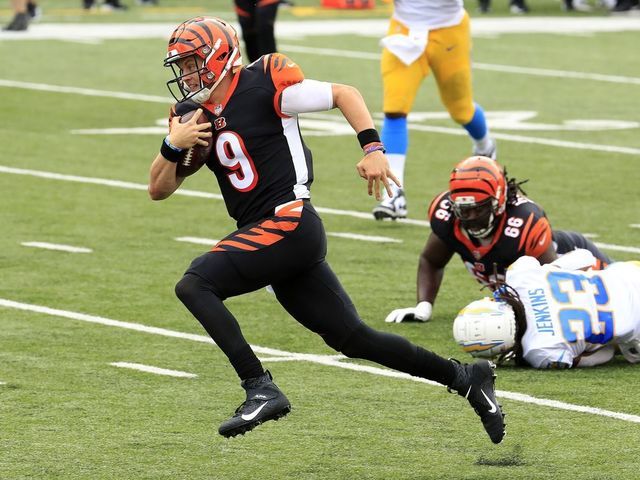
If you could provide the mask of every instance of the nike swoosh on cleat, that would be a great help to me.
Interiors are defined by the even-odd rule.
[[[487,412],[492,414],[497,412],[497,408],[496,406],[489,398],[482,389],[480,390],[482,394],[491,407]]]
[[[263,404],[251,413],[249,414],[245,414],[241,415],[241,418],[246,421],[250,421],[254,419],[260,412],[268,403],[269,402],[266,402]]]

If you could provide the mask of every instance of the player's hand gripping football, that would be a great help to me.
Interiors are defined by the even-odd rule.
[[[392,180],[398,187],[402,186],[400,182],[391,171],[387,158],[381,151],[375,151],[366,154],[356,166],[358,172],[360,176],[368,181],[368,195],[375,195],[376,200],[381,201],[382,197],[381,192],[381,187],[385,188],[389,197],[393,196],[389,180]]]
[[[192,117],[187,121],[181,124],[181,117],[177,116],[173,117],[171,121],[171,126],[169,136],[169,141],[172,145],[184,149],[192,148],[195,144],[207,147],[208,143],[205,139],[211,137],[212,135],[210,122],[198,123],[198,119],[203,113],[202,109],[198,109]]]

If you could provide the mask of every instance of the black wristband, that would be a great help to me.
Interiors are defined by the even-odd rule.
[[[183,159],[184,151],[178,151],[172,148],[167,144],[165,140],[163,140],[160,150],[160,154],[167,160],[173,163],[176,163]]]
[[[367,145],[374,142],[381,142],[378,132],[374,127],[370,129],[366,129],[358,133],[357,137],[360,144],[361,148],[363,148]]]

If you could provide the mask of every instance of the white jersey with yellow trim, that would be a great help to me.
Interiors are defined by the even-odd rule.
[[[464,15],[463,0],[394,0],[394,17],[403,24],[410,28],[423,28],[432,29],[448,27],[458,25],[462,20]]]
[[[640,340],[640,262],[617,262],[600,271],[566,270],[552,264],[542,265],[534,257],[522,257],[507,270],[506,283],[517,291],[525,308],[527,320],[527,329],[522,340],[523,357],[533,368],[545,368],[562,365],[571,366],[583,355],[595,352],[610,344],[637,344]],[[624,354],[630,362],[635,360]]]

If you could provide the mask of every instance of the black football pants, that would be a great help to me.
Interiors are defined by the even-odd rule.
[[[176,287],[176,294],[202,325],[219,347],[228,357],[241,379],[261,375],[262,368],[243,336],[237,321],[223,304],[224,299],[272,285],[278,300],[291,316],[308,329],[320,335],[327,345],[349,357],[366,359],[394,369],[449,385],[453,380],[455,370],[451,362],[409,342],[403,337],[374,330],[361,321],[351,300],[324,258],[326,253],[326,236],[320,218],[308,201],[298,201],[303,207],[299,213],[291,210],[242,228],[219,242],[213,250],[195,259]]]
[[[602,268],[607,265],[612,263],[612,260],[605,254],[598,249],[595,244],[579,233],[570,231],[554,230],[552,235],[553,240],[556,244],[556,251],[559,255],[567,253],[577,248],[589,250],[600,262]]]
[[[276,52],[276,46],[274,28],[279,1],[235,0],[236,11],[241,29],[247,55],[250,63],[256,60],[261,56],[270,53]]]

